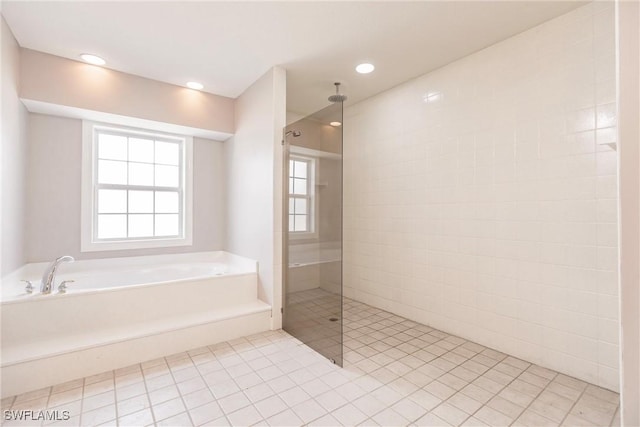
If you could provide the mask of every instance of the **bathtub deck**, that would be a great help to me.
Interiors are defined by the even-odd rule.
[[[42,340],[8,348],[3,348],[2,357],[2,368],[18,364],[61,355],[71,352],[76,352],[154,336],[244,316],[262,313],[270,313],[271,306],[259,300],[236,305],[226,308],[208,312],[201,312],[188,316],[183,315],[165,318],[160,321],[132,324],[110,329],[99,334],[95,333],[58,337],[54,336],[47,340]]]

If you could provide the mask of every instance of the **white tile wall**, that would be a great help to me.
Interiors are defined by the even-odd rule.
[[[345,247],[345,295],[355,299],[614,390],[618,390],[617,203],[617,153],[603,143],[616,142],[614,30],[613,2],[595,2],[348,108],[345,112]]]

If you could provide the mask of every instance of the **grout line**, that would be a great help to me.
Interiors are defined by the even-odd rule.
[[[575,406],[581,399],[585,392],[588,387],[588,384],[581,392],[579,396],[571,406],[569,410],[562,420],[560,424],[561,425],[563,425],[569,415],[571,415],[571,412]],[[587,421],[591,423],[589,420],[585,420]],[[578,417],[581,418],[583,417]]]
[[[173,374],[173,371],[169,365],[169,370],[173,379],[184,407],[188,417],[192,425],[195,426],[195,423],[193,419],[189,409],[186,404],[183,393],[180,390]],[[186,351],[187,356],[197,373],[199,378],[204,382],[208,390],[208,385],[197,368],[198,365],[194,362],[190,354]],[[213,354],[210,349],[209,350],[207,346],[207,350]],[[213,394],[209,389],[209,391],[213,396]],[[187,382],[192,379],[188,379]],[[173,416],[180,415],[177,414]]]
[[[266,398],[254,403],[245,392],[246,389],[253,387],[253,386],[243,389],[237,382],[234,376],[229,372],[227,370],[224,366],[225,365],[221,365],[223,369],[224,370],[228,373],[233,381],[239,389],[239,390],[243,395],[250,403],[249,405],[242,408],[236,409],[236,411],[250,407],[251,407],[258,413],[261,418],[265,423],[266,425],[266,418],[264,418],[262,414],[255,405],[255,403],[262,402],[260,401],[265,400],[273,396],[271,396],[266,397]],[[234,351],[238,358],[239,357],[242,361],[242,363],[246,364],[252,369],[251,373],[253,373],[259,377],[262,381],[262,383],[266,385],[268,387],[276,394],[272,395],[275,396],[279,395],[267,384],[267,381],[263,380],[253,367],[251,367],[246,360],[242,358],[234,348]],[[267,358],[273,364],[269,366],[273,366],[277,367],[277,365],[272,362],[268,357],[268,356],[263,354],[263,357]],[[226,419],[228,420],[227,414],[223,409],[223,413]],[[285,411],[286,409],[282,411],[272,415],[270,416],[274,416],[279,414]],[[256,350],[259,351],[252,343],[252,350]],[[261,422],[259,421],[255,423],[252,425],[258,424]],[[287,403],[287,407],[289,410],[289,407]],[[236,366],[238,365],[234,365],[232,366]],[[249,342],[248,339],[247,342]],[[260,368],[263,369],[265,368]]]
[[[613,423],[620,410],[620,405],[619,403],[614,412],[610,422],[609,421],[609,426],[612,427],[613,427]]]
[[[50,386],[49,388],[49,392],[47,398],[44,409],[45,411],[49,410],[49,403],[51,399],[52,394],[53,386]],[[45,420],[44,420],[39,424],[42,426],[44,426]]]
[[[141,362],[138,365],[140,369],[140,371],[142,378],[142,383],[144,387],[145,391],[145,395],[148,403],[149,403],[149,409],[151,413],[152,417],[153,425],[157,425],[157,421],[153,409],[152,401],[151,403],[149,392],[146,381],[146,377],[144,373],[144,370]],[[165,362],[166,364],[166,359]]]
[[[490,399],[479,408],[471,414],[466,418],[464,419],[463,423],[470,419],[472,417],[474,417],[477,412],[478,412],[487,405],[487,403],[500,394],[500,392],[509,386],[517,377],[516,377],[511,380],[511,381],[501,388],[498,392],[494,393],[493,397]],[[437,406],[430,411],[431,412],[439,407],[444,403],[445,403],[453,396],[449,396],[446,400],[444,400]],[[452,405],[453,406],[457,409],[464,413],[466,413],[465,411]],[[500,363],[509,356],[505,356],[499,363]],[[507,416],[507,415],[495,409],[494,410],[498,412],[499,412],[504,415]],[[477,379],[484,375],[484,372],[483,374],[475,378]],[[485,373],[492,369],[493,369],[493,367],[488,369]],[[467,385],[471,384],[473,381],[467,383]],[[483,387],[477,386],[481,389]],[[508,401],[512,404],[513,402]],[[497,364],[493,366],[495,367]],[[458,377],[456,376],[456,378],[460,378]],[[513,420],[517,419],[517,417]],[[455,377],[455,374],[451,374],[454,375]],[[487,379],[491,380],[490,378]],[[474,400],[476,399],[471,398]],[[489,390],[484,390],[487,391]],[[494,408],[489,408],[492,409]]]
[[[85,386],[86,378],[83,378],[81,389],[82,387],[82,390],[80,402],[80,411],[79,424],[82,425],[82,421],[84,412],[84,390]]]
[[[221,369],[217,370],[218,371],[222,370],[226,372],[230,377],[236,385],[246,398],[250,401],[250,405],[248,405],[242,408],[236,409],[238,410],[246,408],[252,406],[261,417],[266,423],[266,418],[263,417],[262,414],[254,404],[262,401],[270,398],[279,395],[270,385],[257,374],[256,370],[249,365],[254,373],[259,376],[262,381],[262,384],[266,385],[270,389],[274,392],[274,394],[258,401],[254,403],[246,394],[240,385],[236,382],[234,377],[227,369],[224,365],[220,363]],[[252,344],[254,350],[259,351],[262,355],[262,356],[270,361],[271,365],[266,366],[262,369],[272,366],[278,366],[273,363],[269,357]],[[228,346],[233,349],[235,355],[240,358],[243,362],[241,363],[246,363],[248,366],[248,362],[243,359],[238,353],[232,345]],[[275,414],[269,416],[272,417],[280,414],[291,408],[283,401],[287,407],[281,411]],[[224,419],[228,420],[227,416],[227,412],[221,407]],[[216,403],[218,400],[210,389],[208,385],[205,380],[205,384],[207,384],[207,387],[213,396]],[[214,360],[218,361],[218,357],[210,350],[209,350],[213,355],[216,359]],[[225,398],[239,392],[237,392],[235,392],[221,398]],[[202,374],[201,374],[198,369],[198,373],[203,380]],[[270,339],[270,345],[275,345]],[[290,390],[290,388],[281,391],[284,391]],[[256,359],[251,359],[254,360]],[[232,365],[235,366],[237,365]],[[197,366],[196,369],[197,371]],[[194,409],[196,408],[191,408]]]
[[[117,393],[115,381],[115,370],[112,370],[111,380],[113,385],[114,406],[115,418],[114,420],[117,426],[119,425],[118,404]]]
[[[554,371],[554,375],[553,378],[549,379],[549,381],[531,401],[518,416],[514,420],[511,425],[515,425],[514,424],[524,412],[526,412],[531,406],[538,398],[548,387],[558,375],[558,373]],[[555,424],[555,420],[550,420],[549,418],[534,411],[534,413],[535,413],[554,422]],[[534,366],[532,363],[530,366]],[[523,373],[527,371],[526,369]],[[525,382],[527,381],[521,380]],[[529,383],[527,382],[527,384],[531,384]],[[534,375],[536,374],[531,374]]]

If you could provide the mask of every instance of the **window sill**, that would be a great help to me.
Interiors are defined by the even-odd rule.
[[[81,248],[81,252],[94,252],[103,251],[126,250],[144,249],[153,248],[161,248],[187,246],[192,246],[192,238],[176,238],[174,239],[164,239],[142,240],[118,241],[88,242],[82,242]]]
[[[289,239],[292,240],[311,240],[318,239],[319,236],[317,232],[288,232]]]

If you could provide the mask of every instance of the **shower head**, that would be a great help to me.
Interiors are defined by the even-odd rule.
[[[331,103],[344,102],[347,98],[347,96],[339,93],[340,82],[335,82],[334,84],[336,87],[336,94],[329,96],[328,99]]]
[[[301,131],[295,130],[290,130],[285,133],[285,138],[291,134],[294,136],[292,137],[297,137],[301,136]]]

